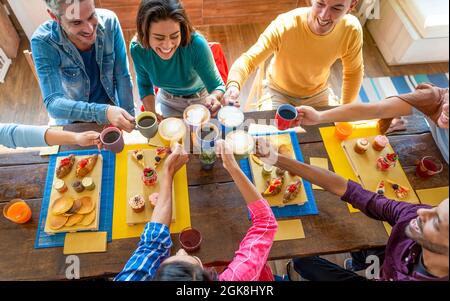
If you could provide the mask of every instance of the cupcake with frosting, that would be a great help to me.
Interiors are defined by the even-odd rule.
[[[359,154],[362,154],[366,152],[369,147],[370,143],[369,143],[368,139],[364,138],[360,138],[356,140],[354,147],[355,152]]]
[[[128,200],[128,203],[131,208],[135,213],[139,213],[143,211],[145,208],[145,200],[143,196],[139,195],[135,195]]]
[[[375,137],[372,144],[373,149],[377,151],[381,151],[386,147],[389,142],[388,138],[386,136],[382,135],[379,135]]]

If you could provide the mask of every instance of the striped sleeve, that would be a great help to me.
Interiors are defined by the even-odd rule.
[[[233,261],[229,264],[227,268],[219,277],[219,281],[256,281],[260,280],[262,275],[265,274],[267,268],[266,264],[278,225],[273,213],[269,205],[266,200],[262,199],[248,205],[252,222],[252,225],[241,243],[238,250],[235,254]]]
[[[172,245],[169,228],[165,225],[151,222],[146,225],[137,249],[127,263],[122,271],[115,277],[114,281],[140,281],[151,280],[155,275],[159,267],[162,260],[170,255],[170,249]]]

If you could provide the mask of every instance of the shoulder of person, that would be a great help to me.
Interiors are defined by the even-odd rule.
[[[110,10],[101,8],[96,8],[96,12],[98,20],[100,21],[105,28],[110,29],[114,28],[117,23],[120,27],[120,25],[117,14],[116,13]]]
[[[57,22],[56,22],[52,20],[48,20],[42,24],[36,29],[31,38],[31,41],[48,40],[52,35],[56,34],[58,25]]]
[[[308,10],[309,12],[309,7],[302,7],[283,13],[279,15],[273,20],[269,26],[274,30],[281,32],[292,30],[297,30],[302,21],[307,18]]]
[[[204,51],[208,49],[209,49],[208,41],[206,39],[201,33],[197,32],[193,32],[191,36],[191,40],[189,44],[188,43],[188,48],[192,49],[194,51]]]
[[[361,37],[363,33],[363,29],[361,24],[358,18],[355,16],[351,14],[347,14],[343,17],[342,21],[344,28],[344,29],[346,32],[350,32],[357,35],[361,35]]]
[[[134,36],[131,41],[130,44],[130,52],[132,52],[132,54],[143,54],[146,50],[139,42],[137,36]]]

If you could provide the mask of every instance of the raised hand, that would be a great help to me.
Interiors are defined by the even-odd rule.
[[[128,113],[128,112],[121,108],[116,106],[109,106],[107,110],[107,118],[110,123],[114,126],[125,131],[130,132],[135,128],[135,118]]]

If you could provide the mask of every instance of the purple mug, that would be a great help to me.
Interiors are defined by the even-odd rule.
[[[124,142],[123,135],[121,130],[115,127],[108,127],[101,132],[100,138],[101,142],[103,145],[104,149],[109,150],[115,153],[120,153],[124,148]]]

